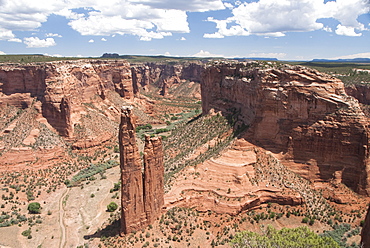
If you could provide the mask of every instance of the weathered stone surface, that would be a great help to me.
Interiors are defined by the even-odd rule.
[[[121,215],[121,232],[126,234],[138,230],[145,225],[146,221],[145,209],[144,209],[143,186],[140,156],[136,142],[135,133],[135,122],[132,117],[130,109],[124,109],[121,116],[121,121],[119,129],[120,164],[121,168],[121,180],[122,184],[121,199],[121,204],[122,208]]]
[[[158,217],[161,212],[162,207],[164,203],[164,178],[163,155],[163,151],[161,138],[151,138],[147,136],[145,140],[144,155],[144,174],[142,171],[141,161],[140,156],[136,142],[135,133],[135,121],[131,111],[130,107],[124,107],[121,116],[121,122],[119,130],[120,162],[121,168],[122,195],[121,200],[122,209],[121,218],[121,233],[125,234],[137,231],[153,222]]]
[[[365,223],[362,230],[361,235],[361,242],[362,246],[361,247],[365,248],[369,248],[370,246],[370,206],[369,208],[365,219]]]
[[[358,84],[356,85],[350,85],[345,87],[345,90],[347,94],[356,98],[361,103],[368,105],[370,104],[370,88],[368,84]]]
[[[340,80],[314,70],[298,66],[285,65],[278,68],[268,64],[259,64],[255,62],[238,63],[234,62],[222,62],[208,67],[203,74],[202,89],[202,104],[203,112],[207,113],[214,109],[224,113],[237,115],[241,121],[250,126],[247,139],[252,142],[276,153],[282,155],[282,161],[292,170],[311,180],[322,180],[326,181],[332,178],[335,172],[341,171],[341,182],[362,194],[370,194],[369,169],[368,133],[367,120],[355,99],[346,95],[343,84]]]
[[[171,63],[154,63],[138,64],[134,64],[132,68],[132,72],[133,86],[135,90],[135,93],[139,92],[142,90],[147,91],[150,85],[154,85],[162,90],[162,95],[166,95],[167,92],[164,91],[164,87],[169,88],[173,87],[183,81],[191,81],[199,83],[201,79],[201,75],[203,70],[203,64],[198,62],[197,63],[179,63],[175,64]]]
[[[164,167],[163,156],[164,158],[163,150],[162,141],[161,137],[155,137],[145,136],[144,159],[144,186],[145,192],[144,194],[145,208],[148,224],[153,223],[156,218],[161,214],[162,207],[164,204]]]
[[[105,100],[105,96],[108,91],[114,91],[120,94],[120,96],[128,100],[132,100],[134,96],[134,90],[132,84],[130,64],[125,61],[80,60],[78,61],[70,61],[43,63],[44,64],[0,66],[0,105],[7,104],[27,108],[35,98],[42,102],[42,114],[47,120],[62,136],[73,137],[74,133],[74,124],[78,123],[80,118],[82,108],[82,104]]]

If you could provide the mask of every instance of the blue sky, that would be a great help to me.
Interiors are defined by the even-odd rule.
[[[370,59],[370,0],[211,0],[33,0],[0,0],[0,54],[45,54],[55,56],[100,56],[104,53],[182,56],[273,57],[283,60],[309,60],[315,58],[324,58],[328,59],[365,57]]]

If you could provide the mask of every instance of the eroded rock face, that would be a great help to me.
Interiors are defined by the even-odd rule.
[[[231,114],[237,115],[244,124],[249,125],[248,140],[278,154],[282,154],[282,161],[292,170],[311,180],[328,180],[339,174],[341,175],[340,181],[360,193],[365,194],[370,194],[369,179],[368,121],[361,110],[357,101],[345,93],[343,83],[337,79],[314,70],[298,66],[281,65],[277,67],[272,64],[259,64],[255,62],[238,63],[234,62],[222,62],[208,67],[203,74],[202,89],[202,103],[203,113],[207,113],[212,110],[221,111],[226,115]]]
[[[73,137],[74,126],[79,120],[82,108],[81,105],[96,101],[97,97],[101,101],[105,100],[107,91],[114,91],[120,94],[120,96],[128,100],[132,100],[134,96],[134,92],[132,84],[130,64],[124,61],[81,60],[77,61],[68,61],[29,65],[26,66],[22,65],[0,66],[0,106],[4,104],[9,104],[25,108],[29,106],[35,98],[42,103],[42,114],[48,121],[62,136]]]
[[[168,88],[180,83],[180,82],[184,80],[191,81],[199,83],[201,79],[201,75],[203,70],[203,64],[199,62],[195,63],[178,63],[177,64],[159,63],[134,64],[132,68],[132,75],[134,88],[136,93],[142,90],[148,90],[149,85],[154,85],[159,88],[163,91],[164,87]],[[161,94],[165,96],[165,93]]]
[[[136,142],[135,131],[135,121],[130,108],[124,108],[122,112],[119,133],[120,159],[122,190],[121,204],[122,208],[121,219],[121,233],[125,234],[137,231],[150,224],[158,217],[161,212],[162,207],[164,203],[164,176],[163,153],[161,137],[151,138],[148,135],[145,140],[144,155],[144,174],[142,171],[141,161]]]
[[[370,247],[370,206],[369,208],[365,219],[365,223],[362,230],[361,235],[361,242],[362,246],[360,246],[366,248]]]
[[[144,206],[143,185],[140,156],[136,142],[135,131],[135,122],[131,114],[131,109],[126,109],[122,112],[119,130],[120,163],[121,169],[121,180],[122,184],[121,199],[122,212],[121,213],[121,232],[126,234],[138,230],[144,226],[146,222],[146,218]]]
[[[354,85],[346,86],[345,89],[346,93],[351,96],[355,97],[361,103],[368,105],[370,104],[370,89],[369,85],[365,84],[361,84],[359,85]]]
[[[161,214],[162,207],[164,204],[164,167],[163,156],[164,158],[163,150],[162,141],[161,137],[156,137],[150,138],[150,136],[145,136],[144,159],[144,188],[145,190],[144,195],[146,215],[148,224],[153,223],[156,218]]]

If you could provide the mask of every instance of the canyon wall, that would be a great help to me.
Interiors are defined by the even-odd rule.
[[[162,95],[166,95],[167,90],[166,89],[179,84],[182,82],[187,81],[195,82],[199,83],[200,82],[203,69],[203,63],[199,62],[170,63],[156,63],[134,64],[132,66],[132,75],[134,91],[136,93],[140,91],[148,91],[151,84],[162,90]]]
[[[369,206],[367,213],[366,218],[365,216],[365,221],[364,225],[362,229],[361,236],[361,247],[365,247],[364,248],[370,247],[370,208]]]
[[[370,88],[368,84],[357,84],[355,85],[350,85],[345,87],[345,90],[347,94],[356,98],[359,102],[363,104],[370,105]]]
[[[137,231],[150,224],[161,214],[162,207],[164,203],[164,173],[163,154],[162,141],[160,137],[151,138],[147,135],[145,139],[144,156],[144,173],[142,173],[142,165],[135,135],[135,119],[131,112],[131,107],[123,107],[121,117],[121,121],[119,129],[120,162],[121,170],[121,181],[122,185],[121,196],[121,204],[122,208],[121,215],[121,233],[126,234]]]
[[[245,62],[216,62],[205,69],[201,86],[202,92],[202,103],[203,113],[208,113],[212,110],[219,111],[226,115],[238,116],[237,124],[242,122],[250,127],[245,135],[248,140],[279,155],[282,160],[289,168],[308,179],[315,181],[328,181],[336,175],[336,179],[362,194],[370,194],[369,172],[368,121],[359,107],[358,101],[346,94],[343,84],[340,80],[314,70],[298,66],[280,65],[271,63]]]
[[[132,100],[134,96],[134,91],[132,83],[130,65],[125,61],[79,60],[77,61],[70,61],[43,63],[38,63],[27,65],[4,65],[0,66],[0,105],[9,105],[26,108],[35,100],[42,102],[42,116],[63,136],[68,137],[72,137],[74,132],[74,124],[79,123],[79,117],[83,109],[82,104],[87,104],[95,101],[105,101],[107,91],[115,91],[122,97],[128,100]]]

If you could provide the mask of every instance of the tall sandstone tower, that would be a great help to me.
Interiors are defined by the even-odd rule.
[[[119,131],[120,160],[122,189],[121,194],[121,205],[122,209],[121,218],[121,234],[127,234],[138,230],[152,223],[160,215],[164,200],[164,177],[163,154],[162,141],[160,137],[151,138],[148,136],[145,137],[144,160],[144,172],[142,172],[142,163],[136,142],[135,131],[135,120],[131,112],[132,107],[122,107],[121,121]]]

